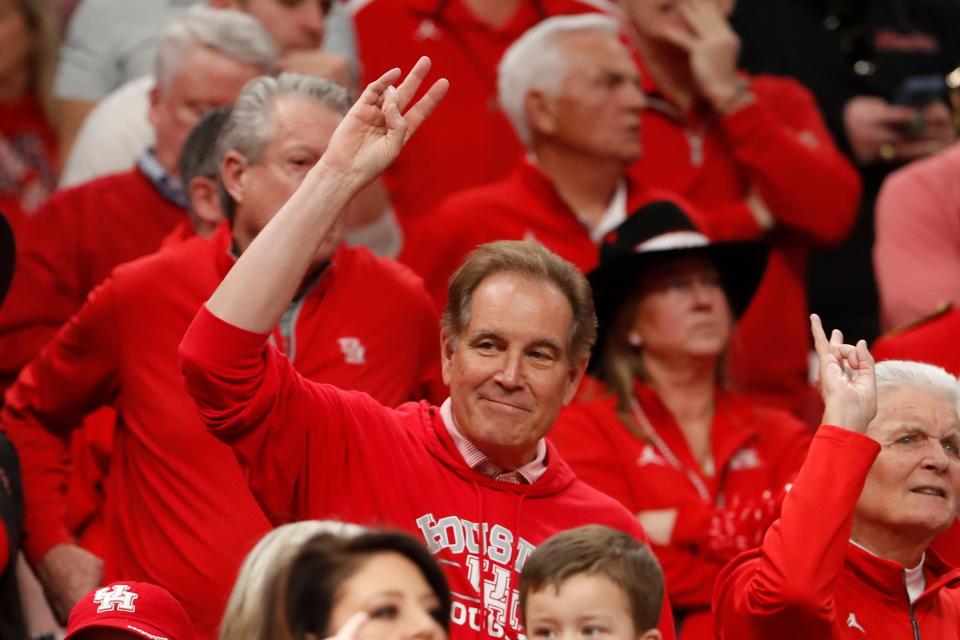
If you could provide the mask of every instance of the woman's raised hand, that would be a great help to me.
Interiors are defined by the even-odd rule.
[[[810,318],[814,343],[819,359],[819,387],[825,406],[823,423],[863,433],[877,412],[877,392],[874,360],[863,339],[855,345],[844,344],[842,332],[834,329],[828,341],[818,315],[814,314]]]

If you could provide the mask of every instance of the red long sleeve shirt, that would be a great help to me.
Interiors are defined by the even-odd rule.
[[[0,312],[0,388],[4,389],[14,381],[19,371],[81,306],[89,293],[118,265],[155,251],[169,232],[187,217],[186,211],[165,198],[137,167],[129,171],[108,176],[57,192],[27,221],[18,237],[17,267],[9,293]]]
[[[644,157],[631,168],[632,175],[643,185],[676,193],[698,207],[707,220],[713,237],[718,240],[754,239],[764,235],[744,201],[754,187],[776,220],[776,228],[766,236],[773,243],[766,274],[749,309],[741,320],[731,353],[731,373],[738,387],[775,406],[798,413],[808,396],[807,373],[808,336],[805,277],[806,254],[809,246],[836,243],[843,239],[853,224],[861,188],[857,172],[837,150],[809,92],[793,80],[757,75],[750,82],[755,101],[725,117],[704,119],[696,113],[682,114],[660,93],[648,72],[643,75],[649,105],[643,115],[642,138]]]
[[[470,252],[480,244],[501,240],[536,240],[587,273],[597,265],[599,246],[591,239],[589,229],[559,195],[553,183],[530,161],[522,159],[505,180],[457,193],[447,199],[435,210],[420,220],[408,233],[404,248],[399,259],[423,277],[429,292],[440,308],[446,305],[448,280]],[[663,195],[628,181],[625,215],[630,215],[637,207]]]
[[[881,447],[869,437],[831,426],[821,426],[811,445],[808,456],[783,504],[781,519],[770,528],[760,549],[743,553],[726,567],[718,579],[714,599],[718,640],[765,640],[769,638],[807,640],[882,638],[944,639],[957,637],[960,621],[960,570],[949,566],[928,549],[923,567],[926,587],[922,595],[910,605],[902,566],[875,556],[849,542],[853,521],[852,514],[868,473]]]
[[[676,611],[686,617],[680,638],[713,638],[709,609],[714,581],[724,563],[706,552],[710,513],[714,507],[744,499],[760,497],[765,492],[776,493],[794,478],[811,439],[805,426],[787,412],[757,406],[738,395],[718,390],[710,437],[715,473],[709,477],[695,460],[676,421],[649,386],[638,384],[635,392],[650,424],[679,462],[681,469],[671,465],[651,442],[641,441],[626,427],[616,413],[616,397],[610,394],[592,401],[572,404],[563,411],[549,437],[580,478],[621,502],[632,513],[658,509],[678,509],[678,514],[670,546],[652,546],[664,571],[671,601]],[[702,497],[686,473],[694,473],[708,494]]]
[[[605,524],[644,540],[644,532],[635,518],[615,501],[578,480],[553,447],[548,445],[546,472],[532,485],[496,481],[470,468],[457,451],[437,408],[424,401],[389,409],[368,396],[306,381],[259,334],[247,332],[221,320],[203,308],[188,331],[180,347],[181,367],[188,388],[211,432],[234,448],[259,503],[274,523],[306,518],[333,518],[353,522],[396,526],[424,539],[446,572],[454,598],[451,635],[454,639],[517,637],[521,632],[517,595],[518,575],[527,557],[540,542],[558,531],[589,523]],[[660,627],[666,638],[674,638],[669,606],[666,602]]]
[[[352,11],[356,31],[358,54],[363,70],[365,84],[392,68],[410,69],[420,56],[429,56],[433,62],[432,76],[450,79],[450,89],[443,102],[417,132],[383,176],[404,231],[411,221],[433,209],[446,196],[461,190],[497,180],[507,175],[523,150],[511,126],[499,107],[497,93],[497,65],[510,44],[536,23],[549,16],[611,10],[612,5],[604,0],[523,0],[511,18],[499,27],[490,26],[476,17],[463,0],[354,0],[347,5]]]
[[[202,637],[213,637],[241,560],[270,526],[250,493],[233,453],[206,431],[177,371],[177,347],[192,318],[232,265],[229,231],[224,225],[211,240],[196,238],[123,266],[92,293],[89,301],[26,368],[8,393],[1,424],[22,455],[26,496],[26,551],[34,563],[54,544],[71,540],[64,525],[68,436],[88,410],[108,403],[118,414],[107,492],[105,519],[107,532],[106,582],[118,579],[145,580],[167,588],[182,601]],[[329,267],[292,306],[273,336],[293,365],[307,377],[365,391],[391,406],[426,393],[440,398],[437,316],[418,278],[397,263],[373,257],[367,250],[340,248]]]

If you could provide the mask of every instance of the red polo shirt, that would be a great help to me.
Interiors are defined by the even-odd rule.
[[[561,198],[550,179],[528,160],[521,159],[507,178],[498,182],[458,193],[445,200],[438,208],[419,221],[410,231],[400,259],[423,277],[429,292],[441,309],[446,304],[448,280],[469,253],[480,244],[500,240],[536,240],[586,273],[596,266],[598,258],[598,245],[591,239],[588,227]],[[628,179],[625,215],[629,215],[638,207],[658,197],[669,198],[667,194],[646,189]]]
[[[716,240],[754,239],[766,235],[773,246],[765,276],[748,311],[740,321],[738,334],[731,346],[733,379],[745,390],[761,400],[798,413],[809,396],[807,355],[809,348],[805,277],[806,258],[809,247],[842,241],[854,221],[860,190],[859,176],[835,146],[810,93],[794,80],[761,75],[750,79],[754,102],[723,118],[681,112],[660,93],[648,71],[643,73],[649,107],[643,113],[642,139],[644,155],[630,170],[635,179],[650,187],[674,192],[695,204],[706,217]],[[776,220],[776,228],[764,235],[744,202],[752,186],[757,189]]]
[[[521,2],[515,14],[501,26],[493,27],[479,20],[461,0],[355,0],[350,3],[356,30],[358,53],[363,68],[364,84],[396,66],[408,71],[420,56],[427,55],[433,62],[432,78],[445,77],[452,82],[447,96],[431,117],[418,131],[384,175],[384,179],[404,230],[412,220],[430,210],[449,194],[501,178],[509,172],[521,150],[520,143],[498,105],[495,69],[508,46],[534,24],[549,16],[611,10],[606,0],[528,0]]]

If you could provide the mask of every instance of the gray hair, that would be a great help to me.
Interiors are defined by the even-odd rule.
[[[274,134],[275,126],[272,115],[274,102],[281,96],[294,95],[317,101],[334,112],[343,115],[350,109],[351,102],[348,92],[344,87],[328,79],[291,73],[283,73],[276,77],[262,76],[250,80],[241,91],[234,104],[230,115],[217,141],[217,161],[221,164],[224,156],[229,150],[236,150],[251,164],[260,163],[265,147]],[[236,207],[233,200],[222,186],[220,190],[225,215],[232,219]]]
[[[197,6],[191,8],[165,28],[159,40],[155,63],[155,72],[157,87],[166,88],[179,70],[182,59],[192,49],[199,46],[208,47],[238,61],[258,67],[265,73],[271,73],[276,70],[279,58],[277,48],[269,34],[259,21],[251,16],[238,11]]]
[[[876,364],[876,378],[878,390],[878,394],[887,389],[904,388],[912,388],[941,394],[948,398],[960,414],[960,382],[956,377],[940,367],[930,364],[912,361],[894,360],[887,360]]]
[[[524,145],[529,146],[532,141],[532,133],[526,114],[525,101],[528,94],[533,91],[539,91],[552,96],[558,95],[566,78],[571,61],[561,42],[563,36],[573,33],[597,30],[606,31],[615,37],[619,35],[620,23],[612,17],[598,12],[576,15],[556,16],[544,20],[527,31],[508,48],[498,65],[498,93],[501,106]]]
[[[244,560],[232,591],[224,614],[219,636],[221,640],[259,640],[262,636],[263,621],[269,618],[266,608],[269,601],[265,592],[279,570],[283,569],[298,552],[303,544],[319,534],[328,534],[344,538],[356,536],[366,531],[363,526],[330,520],[321,521],[307,520],[280,526],[264,536]]]

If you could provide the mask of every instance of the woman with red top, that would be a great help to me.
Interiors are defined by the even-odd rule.
[[[723,365],[735,318],[744,312],[762,276],[769,250],[760,242],[711,243],[677,204],[660,200],[641,208],[601,243],[599,266],[590,275],[599,323],[599,334],[590,371],[603,382],[604,393],[581,393],[581,401],[564,410],[550,437],[580,478],[621,501],[644,524],[665,574],[667,587],[680,629],[679,639],[714,638],[710,604],[713,583],[722,566],[738,552],[758,545],[767,526],[775,519],[783,493],[803,459],[810,437],[804,425],[784,411],[760,407],[724,387]]]
[[[56,187],[57,141],[51,121],[53,113],[50,92],[57,51],[57,32],[51,18],[54,13],[47,0],[0,0],[0,121],[0,207],[10,219],[15,231],[25,215],[30,215]]]

